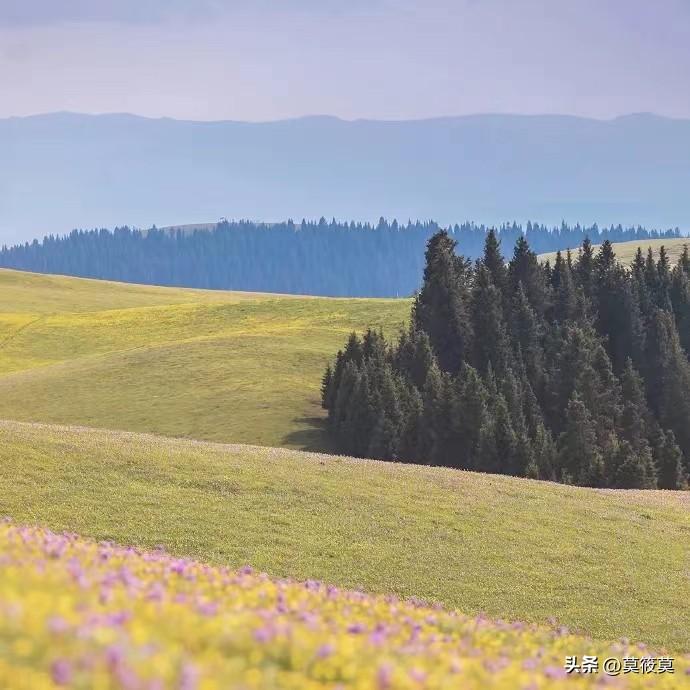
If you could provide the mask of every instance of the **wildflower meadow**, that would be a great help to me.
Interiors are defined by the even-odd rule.
[[[628,657],[652,658],[649,649],[626,642],[600,643],[559,628],[471,617],[418,601],[348,591],[314,581],[300,582],[276,579],[245,568],[235,571],[170,556],[163,548],[145,551],[9,523],[0,524],[0,687],[31,690],[62,688],[150,690],[278,689],[293,690],[355,689],[360,690],[548,689],[608,686],[631,688],[690,688],[690,658],[675,657],[672,673],[631,673],[614,677],[600,673],[568,674],[563,666],[567,656]]]

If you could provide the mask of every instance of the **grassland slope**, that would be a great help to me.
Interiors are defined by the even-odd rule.
[[[690,238],[684,237],[682,238],[646,240],[640,240],[618,243],[613,244],[614,251],[618,260],[625,265],[629,265],[633,260],[636,254],[638,247],[640,247],[646,256],[647,250],[651,248],[655,257],[658,258],[660,248],[664,245],[672,265],[676,263],[678,259],[681,255],[686,245],[690,247]],[[556,257],[556,252],[540,254],[539,259],[543,261],[549,260],[552,265]],[[577,254],[577,247],[572,248],[574,258]],[[601,245],[594,245],[594,250],[598,251]]]
[[[170,436],[324,450],[328,448],[319,401],[319,381],[326,364],[353,329],[382,328],[390,335],[409,315],[409,300],[334,299],[151,287],[0,270],[0,418],[73,424],[161,433]]]
[[[472,614],[481,611],[495,617],[544,622],[553,616],[570,627],[605,640],[626,636],[679,651],[690,651],[690,494],[680,492],[595,490],[500,476],[475,474],[448,469],[358,460],[288,450],[217,444],[81,428],[0,422],[0,514],[57,529],[73,530],[90,537],[149,547],[164,544],[172,553],[235,566],[248,563],[273,575],[320,579],[340,585],[435,600]]]

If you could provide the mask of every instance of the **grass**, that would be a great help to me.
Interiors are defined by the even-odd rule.
[[[672,265],[676,263],[678,259],[681,255],[686,245],[690,246],[690,237],[679,238],[647,240],[638,240],[620,243],[616,243],[613,245],[616,256],[620,262],[626,265],[630,264],[635,257],[638,247],[641,248],[646,257],[647,250],[651,247],[655,256],[658,257],[658,253],[661,246],[664,246],[666,250]],[[539,255],[539,259],[543,261],[549,260],[553,264],[556,257],[556,252],[552,252]],[[578,248],[572,248],[574,258],[576,257]],[[600,245],[594,245],[595,252],[599,250]]]
[[[435,600],[473,614],[481,611],[493,616],[543,623],[553,616],[575,630],[603,639],[626,637],[679,651],[690,651],[690,494],[658,491],[604,491],[445,469],[356,460],[283,449],[222,445],[119,432],[0,421],[0,512],[20,521],[76,531],[86,536],[148,547],[164,544],[172,553],[233,566],[248,563],[271,574],[301,579],[316,578],[344,586]]]
[[[161,550],[143,551],[25,526],[0,523],[0,587],[5,615],[0,618],[0,686],[16,690],[118,688],[167,688],[211,690],[469,690],[528,688],[547,690],[602,687],[595,673],[576,680],[563,669],[565,656],[597,655],[599,659],[637,657],[643,652],[636,645],[596,641],[562,629],[474,617],[385,595],[377,597],[320,583],[268,578],[245,568],[235,572],[170,555]],[[673,664],[673,673],[656,673],[650,678],[628,675],[622,688],[690,689],[690,657],[672,657],[644,648],[649,657],[664,656]]]
[[[326,365],[352,329],[382,328],[390,335],[409,317],[409,300],[332,299],[150,287],[0,270],[0,418],[74,424],[160,433],[170,436],[322,450],[329,450],[319,398],[320,379]]]

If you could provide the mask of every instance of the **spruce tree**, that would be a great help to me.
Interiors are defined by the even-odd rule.
[[[469,263],[455,254],[455,241],[450,238],[447,232],[441,230],[428,241],[422,289],[416,299],[413,312],[413,318],[416,328],[427,333],[442,370],[453,373],[457,372],[470,347],[471,333],[468,327],[467,308],[469,291],[468,284],[470,269]]]
[[[331,365],[329,363],[322,378],[321,387],[321,402],[322,408],[327,409],[330,407],[329,402],[331,394],[331,388],[333,377]]]
[[[583,243],[578,255],[578,259],[575,264],[575,274],[577,283],[583,290],[585,297],[590,300],[593,298],[594,288],[594,251],[590,239],[586,238]]]
[[[511,334],[513,342],[513,359],[521,361],[524,365],[526,376],[533,390],[541,391],[544,383],[544,360],[542,340],[544,325],[531,306],[520,283],[512,304]]]
[[[562,481],[588,486],[599,486],[603,485],[604,463],[597,442],[595,426],[590,414],[582,401],[575,392],[569,402],[566,410],[565,428],[559,437],[558,446],[558,459],[559,469]]]
[[[479,265],[476,272],[474,288],[472,294],[471,309],[472,327],[475,345],[471,362],[481,373],[485,374],[490,366],[502,376],[510,365],[510,348],[505,324],[503,319],[502,298],[500,291],[492,282],[490,273],[485,266]]]
[[[669,293],[681,345],[684,349],[686,353],[690,353],[690,275],[683,269],[681,261],[672,271]]]
[[[622,441],[613,455],[610,483],[613,488],[636,489],[656,488],[656,476],[650,449],[636,450],[628,441]]]
[[[687,475],[683,465],[683,458],[681,450],[676,443],[673,432],[669,430],[665,433],[659,432],[655,449],[655,457],[657,466],[658,478],[658,487],[661,489],[683,489],[687,488]]]
[[[551,319],[559,322],[574,321],[580,314],[577,291],[573,279],[571,270],[566,262],[562,261],[558,267],[558,275],[552,282],[554,286],[553,302]]]
[[[648,335],[646,384],[649,402],[662,427],[672,430],[684,457],[687,470],[690,456],[690,370],[690,363],[681,347],[673,316],[665,310],[657,309],[653,316]]]
[[[483,263],[489,273],[492,282],[498,289],[503,297],[507,287],[507,277],[508,279],[506,264],[500,248],[500,242],[497,237],[495,230],[493,228],[488,231],[486,238],[483,257]]]
[[[548,292],[544,272],[534,252],[530,250],[528,243],[524,236],[520,236],[516,243],[513,256],[509,264],[509,275],[511,290],[514,294],[521,283],[530,304],[539,317],[545,313],[548,300]]]
[[[451,453],[454,459],[454,465],[466,469],[481,469],[480,447],[481,433],[489,418],[489,395],[476,369],[465,363],[457,380],[453,387],[452,406],[449,423],[452,434],[451,439]]]

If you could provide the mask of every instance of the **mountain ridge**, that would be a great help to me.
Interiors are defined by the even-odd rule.
[[[325,115],[263,123],[228,121],[211,122],[145,118],[131,115],[88,115],[61,113],[0,120],[0,147],[6,164],[0,170],[0,242],[10,244],[78,228],[128,226],[142,227],[178,225],[197,222],[199,218],[342,218],[374,221],[381,216],[405,220],[433,218],[445,225],[469,219],[493,225],[506,221],[534,221],[551,225],[561,223],[644,225],[651,228],[690,227],[690,120],[676,120],[648,114],[635,114],[610,120],[596,120],[560,115],[478,115],[409,121],[343,120]]]

